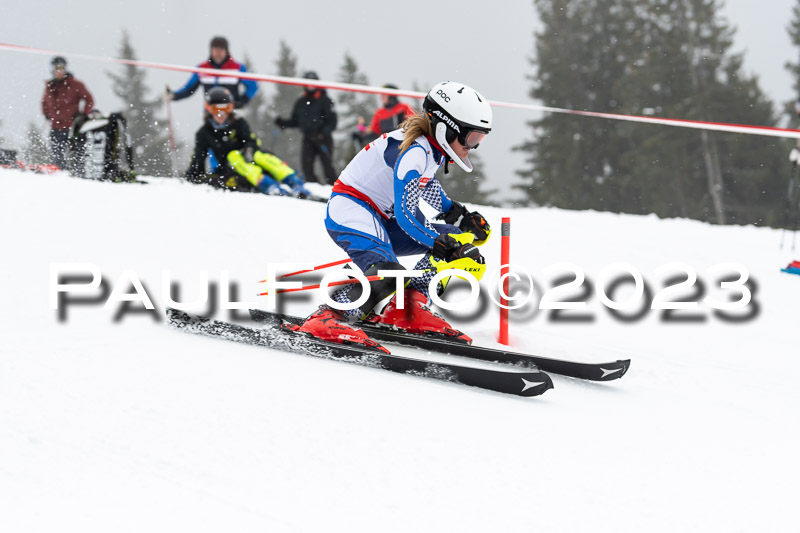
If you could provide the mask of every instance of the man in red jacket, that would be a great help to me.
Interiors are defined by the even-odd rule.
[[[381,99],[382,107],[377,110],[374,114],[371,121],[370,131],[376,137],[394,130],[407,118],[417,113],[408,104],[398,101],[398,96],[382,94]],[[383,88],[398,90],[398,87],[392,84],[385,84]]]
[[[66,153],[69,145],[70,129],[77,114],[88,115],[92,110],[94,105],[93,98],[83,83],[74,78],[67,70],[66,60],[59,55],[50,60],[53,78],[47,82],[42,101],[42,111],[45,117],[51,124],[51,131],[50,135],[51,145],[52,163],[63,169],[67,169],[67,160]]]

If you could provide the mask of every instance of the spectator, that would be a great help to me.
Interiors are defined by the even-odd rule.
[[[303,198],[312,196],[304,186],[303,181],[292,168],[276,156],[262,149],[260,141],[251,130],[246,120],[235,115],[232,95],[226,88],[218,87],[209,91],[206,97],[204,125],[196,132],[194,152],[186,176],[190,181],[201,183],[206,181],[205,170],[206,157],[215,154],[219,162],[219,168],[213,170],[219,179],[208,183],[226,188],[241,189],[254,188],[263,193],[273,195],[285,194],[284,185],[290,190],[292,195]]]
[[[397,96],[392,95],[382,94],[381,99],[382,107],[377,110],[374,114],[371,121],[370,130],[375,137],[380,135],[397,129],[400,124],[407,118],[417,113],[408,104],[398,101]],[[392,84],[385,84],[382,88],[398,90],[398,87]]]
[[[219,86],[227,88],[233,96],[236,108],[241,108],[254,96],[258,89],[257,83],[253,80],[246,80],[233,76],[202,74],[194,73],[184,86],[173,92],[167,87],[167,98],[175,101],[190,97],[202,83],[205,95],[213,88]],[[198,68],[225,70],[231,70],[241,72],[248,72],[245,66],[237,62],[230,56],[227,38],[216,36],[210,41],[210,52],[209,59],[198,65]],[[243,86],[244,90],[240,92],[240,86]]]
[[[50,135],[52,162],[60,168],[69,170],[67,151],[69,146],[70,130],[77,116],[90,114],[94,105],[92,96],[83,83],[77,80],[67,69],[67,63],[64,57],[56,56],[51,59],[51,67],[53,78],[47,82],[42,100],[42,112],[51,125]]]
[[[291,117],[287,119],[276,117],[275,124],[282,128],[299,128],[302,134],[301,166],[307,181],[331,184],[335,182],[337,176],[332,164],[333,156],[333,141],[332,134],[336,127],[337,119],[333,102],[324,89],[317,87],[305,86],[303,92],[294,105]],[[314,163],[316,158],[320,158],[325,176],[324,180],[318,179],[314,171]],[[319,80],[318,75],[312,71],[308,71],[302,77],[306,79]]]

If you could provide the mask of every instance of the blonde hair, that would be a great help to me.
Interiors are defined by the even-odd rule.
[[[402,155],[413,143],[417,137],[425,135],[432,136],[432,130],[430,120],[428,114],[424,112],[421,115],[417,114],[410,116],[398,127],[404,131],[404,139],[400,146],[399,151]]]

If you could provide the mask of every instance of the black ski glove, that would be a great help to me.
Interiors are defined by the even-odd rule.
[[[462,244],[449,234],[440,234],[434,242],[432,252],[435,258],[448,262],[467,257],[472,259],[481,264],[485,262],[477,247],[471,244]]]
[[[436,218],[442,220],[446,223],[451,225],[455,225],[464,232],[472,233],[475,237],[475,245],[482,245],[488,239],[491,232],[491,228],[485,218],[476,211],[470,212],[460,203],[454,201],[450,209],[445,213],[440,214]]]
[[[454,225],[458,226],[460,222],[462,217],[468,213],[467,209],[461,204],[459,202],[453,201],[450,209],[446,213],[442,213],[437,216],[436,219],[441,220],[450,225]]]
[[[491,232],[491,228],[487,220],[476,211],[475,212],[467,213],[462,219],[459,225],[460,229],[465,232],[472,233],[475,237],[474,243],[477,245],[481,245],[488,239]]]

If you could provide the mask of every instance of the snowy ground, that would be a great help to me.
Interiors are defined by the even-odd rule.
[[[483,251],[492,265],[498,264],[500,217],[512,217],[512,261],[528,269],[541,287],[550,284],[546,267],[565,262],[576,264],[596,286],[604,266],[624,261],[638,270],[654,291],[672,274],[656,274],[657,267],[678,261],[695,269],[709,296],[725,297],[709,267],[721,263],[742,264],[756,284],[750,320],[725,322],[702,303],[696,311],[705,321],[673,324],[652,309],[632,324],[613,318],[594,293],[588,295],[590,323],[555,323],[545,311],[517,313],[511,332],[515,348],[545,355],[594,361],[631,357],[631,370],[622,380],[599,385],[553,376],[555,389],[538,398],[522,399],[459,386],[174,332],[149,314],[127,314],[115,324],[117,305],[105,310],[101,303],[68,307],[64,323],[48,305],[51,263],[94,263],[111,289],[125,269],[134,271],[161,312],[163,269],[180,284],[182,301],[198,296],[203,268],[216,283],[225,269],[240,287],[238,300],[253,299],[268,262],[324,262],[344,257],[322,228],[324,204],[211,190],[176,180],[150,178],[150,185],[109,184],[0,169],[0,231],[2,247],[0,327],[0,531],[505,531],[592,532],[689,531],[790,531],[797,522],[792,503],[800,492],[797,374],[800,369],[795,304],[800,294],[800,278],[778,271],[800,252],[779,251],[780,231],[750,227],[716,227],[692,221],[544,209],[480,209],[498,230]],[[495,343],[497,314],[492,305],[476,318],[452,320],[482,344]],[[295,296],[284,309],[299,315],[311,311],[318,301]]]

